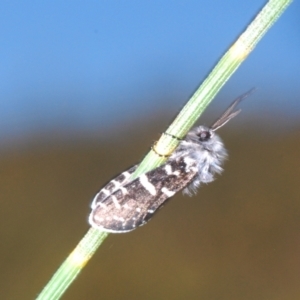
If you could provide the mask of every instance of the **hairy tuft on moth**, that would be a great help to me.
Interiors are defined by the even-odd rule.
[[[186,194],[190,195],[195,194],[201,183],[208,183],[214,180],[215,174],[219,174],[223,171],[222,167],[223,163],[227,156],[227,152],[221,139],[215,132],[233,118],[240,113],[241,109],[234,111],[235,107],[246,97],[252,93],[253,89],[237,98],[215,122],[210,127],[202,126],[196,127],[187,133],[186,137],[180,141],[179,145],[164,164],[146,173],[131,181],[129,179],[137,168],[137,164],[119,175],[102,188],[93,200],[91,206],[92,210],[89,217],[89,222],[91,226],[100,230],[113,233],[122,233],[131,231],[145,224],[152,218],[156,211],[164,205],[168,199],[181,190]]]

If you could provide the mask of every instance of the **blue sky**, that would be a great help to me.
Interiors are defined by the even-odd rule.
[[[22,136],[44,130],[96,131],[125,126],[128,121],[145,117],[163,110],[177,112],[230,45],[245,28],[266,1],[246,1],[108,1],[54,1],[1,1],[0,35],[1,39],[0,56],[1,67],[0,72],[0,141],[12,136]],[[286,126],[284,120],[291,122],[300,118],[300,2],[295,0],[222,90],[217,100],[216,108],[220,111],[235,97],[254,86],[258,88],[254,100],[246,105],[249,113],[259,115],[283,113],[282,126]]]

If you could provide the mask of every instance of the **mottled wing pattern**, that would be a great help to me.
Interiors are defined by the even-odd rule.
[[[103,200],[97,202],[89,217],[89,221],[92,226],[101,230],[105,231],[118,233],[130,231],[144,224],[152,217],[156,210],[162,206],[166,201],[169,198],[189,184],[197,174],[196,162],[186,157],[181,157],[169,161],[165,164],[141,176],[116,190],[109,196]]]
[[[130,177],[135,171],[139,165],[135,165],[122,173],[105,185],[94,198],[91,204],[91,208],[94,209],[97,205],[98,203],[103,201],[114,192],[119,189],[123,189],[121,188],[126,184]]]

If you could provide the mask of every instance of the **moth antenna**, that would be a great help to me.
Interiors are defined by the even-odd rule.
[[[218,130],[219,128],[223,126],[230,120],[236,116],[241,112],[241,109],[237,110],[238,111],[233,111],[236,106],[244,99],[254,92],[256,89],[257,88],[252,88],[252,89],[238,97],[233,102],[219,118],[211,125],[210,129],[214,131]]]

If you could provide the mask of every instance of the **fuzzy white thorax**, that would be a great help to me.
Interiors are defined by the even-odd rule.
[[[182,140],[177,148],[168,160],[173,160],[183,156],[188,160],[196,162],[197,168],[197,175],[182,192],[191,195],[196,192],[201,183],[208,183],[214,180],[214,175],[223,172],[222,165],[227,156],[227,152],[221,139],[214,131],[207,127],[203,126],[198,126],[188,133],[184,140]]]

